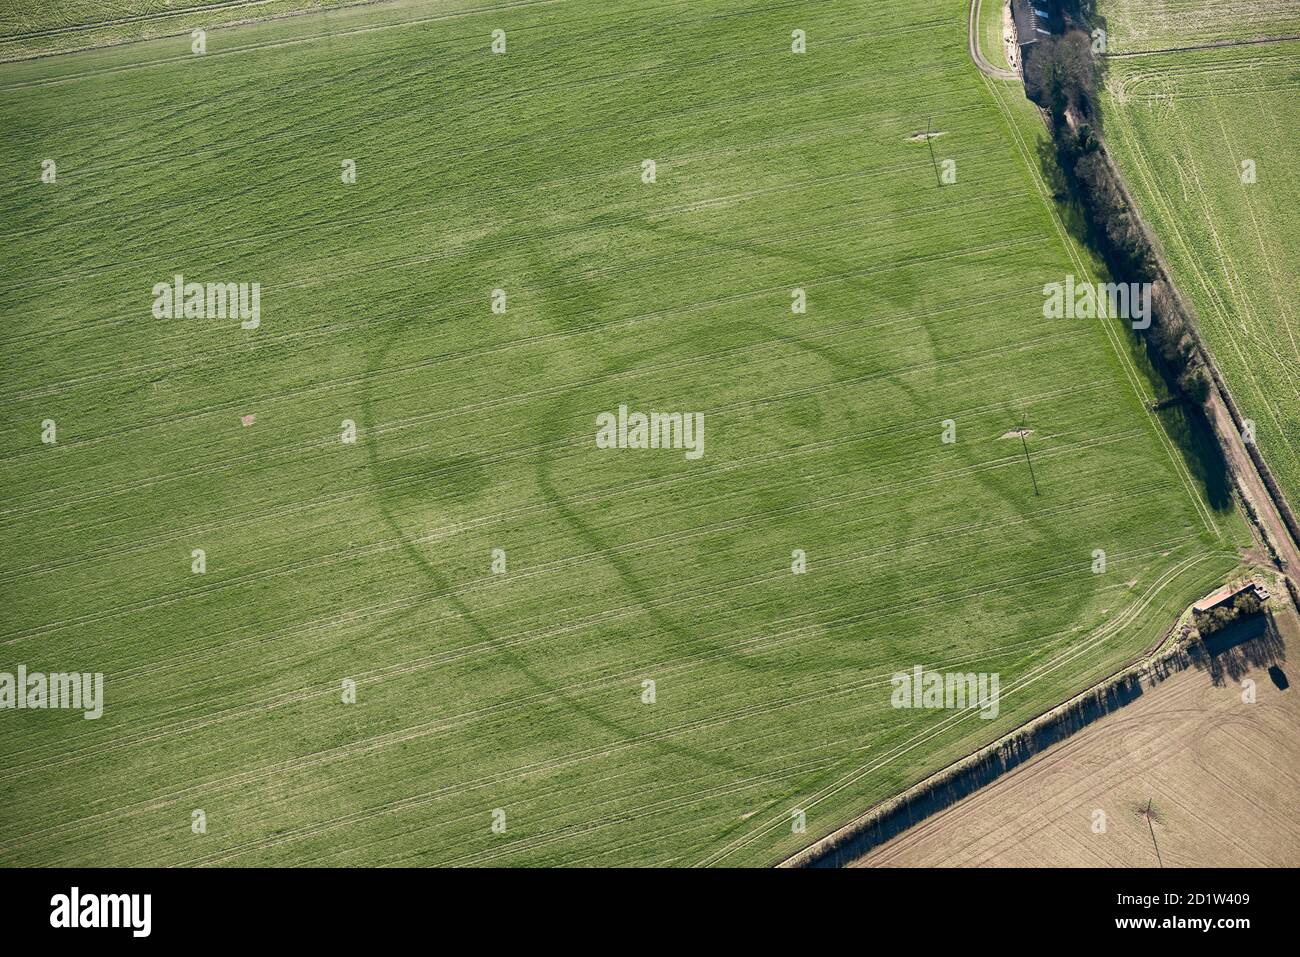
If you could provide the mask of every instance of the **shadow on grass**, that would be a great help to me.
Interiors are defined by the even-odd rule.
[[[1202,408],[1184,403],[1176,403],[1161,408],[1157,413],[1166,431],[1179,449],[1191,473],[1213,510],[1225,513],[1231,510],[1233,505],[1229,467],[1212,426]]]
[[[1221,514],[1233,510],[1232,486],[1228,464],[1211,423],[1200,407],[1181,397],[1171,387],[1152,337],[1135,335],[1129,323],[1116,320],[1123,330],[1123,338],[1130,356],[1155,396],[1156,413],[1170,438],[1174,442],[1211,509]],[[1057,160],[1055,145],[1050,137],[1045,136],[1036,143],[1041,174],[1048,185],[1057,214],[1074,240],[1090,251],[1097,260],[1105,261],[1107,245],[1093,231]],[[1123,279],[1127,281],[1129,277],[1101,276],[1102,281]]]

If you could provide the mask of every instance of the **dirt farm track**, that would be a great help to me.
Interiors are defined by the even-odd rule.
[[[1290,686],[1282,691],[1266,666],[1253,666],[1216,684],[1208,671],[1192,667],[1170,677],[1132,702],[1038,755],[985,788],[868,853],[852,866],[1289,866],[1300,858],[1300,824],[1294,813],[1300,799],[1300,623],[1290,608],[1278,620],[1281,648],[1274,663]],[[1243,703],[1243,682],[1253,680],[1257,697],[1254,704]]]

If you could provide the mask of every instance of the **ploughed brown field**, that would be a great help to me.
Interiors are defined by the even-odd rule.
[[[852,866],[1289,866],[1300,856],[1300,731],[1300,621],[1289,606],[1275,616],[1281,645],[1273,661],[1290,687],[1280,689],[1267,665],[1248,666],[1234,677],[1220,674],[1217,686],[1209,669],[1189,668],[1144,691],[1141,697],[1043,752],[983,789],[865,855]],[[1254,680],[1257,696],[1254,704],[1243,703],[1243,681]],[[1105,832],[1094,831],[1094,815],[1100,809],[1106,816]]]

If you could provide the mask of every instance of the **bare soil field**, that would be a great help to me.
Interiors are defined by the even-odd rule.
[[[1290,606],[1277,615],[1268,656],[1247,664],[1242,655],[1187,669],[1145,689],[1140,698],[1047,750],[981,790],[865,855],[852,866],[1294,866],[1300,859],[1300,827],[1293,810],[1300,805],[1300,692],[1295,685],[1300,652],[1300,620]],[[1255,703],[1243,701],[1249,681],[1254,683]]]

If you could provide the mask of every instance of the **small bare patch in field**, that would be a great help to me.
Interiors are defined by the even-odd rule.
[[[1106,91],[1121,105],[1128,103],[1128,93],[1124,81],[1122,77],[1107,77],[1105,83]]]
[[[1290,608],[1278,608],[1278,641],[1267,660],[1247,660],[1247,665],[1216,682],[1209,671],[1191,667],[1145,689],[1140,697],[1037,755],[988,786],[870,852],[853,866],[1113,866],[1117,867],[1286,866],[1300,865],[1300,830],[1293,822],[1300,803],[1300,694],[1292,681],[1300,670],[1300,620]]]

